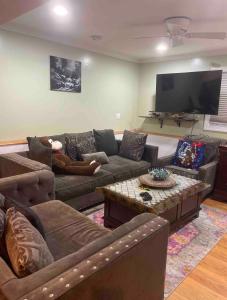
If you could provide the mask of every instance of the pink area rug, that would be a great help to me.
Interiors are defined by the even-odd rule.
[[[202,205],[202,209],[199,217],[169,237],[168,247],[168,251],[165,286],[165,298],[167,298],[174,290],[196,266],[216,244],[227,231],[227,212],[204,205]],[[103,226],[103,209],[101,209],[88,215],[90,219]]]

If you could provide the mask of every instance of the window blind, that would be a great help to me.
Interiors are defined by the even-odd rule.
[[[227,72],[223,72],[222,74],[222,78],[220,94],[219,107],[218,115],[214,116],[210,116],[210,122],[213,123],[219,123],[226,124],[227,126]]]

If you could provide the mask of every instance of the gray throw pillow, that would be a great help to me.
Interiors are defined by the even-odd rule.
[[[91,160],[89,161],[96,160],[98,163],[103,164],[107,164],[109,163],[109,159],[106,154],[105,152],[98,152],[94,153],[82,154],[82,157],[84,161],[88,161]]]
[[[39,138],[35,137],[34,138],[30,138],[28,145],[29,147],[29,158],[31,159],[47,165],[51,167],[52,169],[52,149],[43,145],[39,140]]]
[[[125,130],[124,133],[120,148],[119,155],[126,158],[137,161],[139,161],[141,160],[143,155],[147,137],[147,135],[139,133],[132,132]]]
[[[82,154],[91,153],[93,153],[97,151],[96,149],[94,136],[92,131],[87,131],[89,132],[70,134],[66,134],[66,144],[69,143],[74,143],[74,144],[76,147],[77,151],[78,159],[82,159]]]
[[[109,156],[118,154],[118,146],[117,142],[115,138],[114,132],[112,129],[98,130],[93,129],[93,130],[95,141],[97,151],[103,151]]]

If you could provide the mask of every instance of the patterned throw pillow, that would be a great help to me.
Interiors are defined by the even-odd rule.
[[[52,254],[50,252],[46,243],[40,234],[23,215],[14,208],[9,208],[6,214],[6,223],[5,238],[7,249],[11,264],[12,268],[19,278],[29,275],[41,269],[50,264],[54,261]]]
[[[76,141],[70,138],[66,137],[66,153],[70,158],[72,160],[77,160],[79,159],[76,143]]]
[[[147,135],[139,133],[132,132],[125,130],[124,133],[120,148],[119,155],[133,160],[137,161],[141,160],[142,157],[144,152],[144,148],[146,143]]]
[[[82,154],[91,153],[93,153],[97,151],[96,149],[94,136],[92,131],[87,132],[72,134],[68,134],[66,137],[66,145],[69,144],[71,148],[73,144],[77,152],[77,159],[83,160],[82,159]]]
[[[192,169],[197,169],[202,166],[205,156],[205,149],[206,147],[204,143],[185,140],[179,140],[177,148],[173,162],[174,165],[185,168]]]

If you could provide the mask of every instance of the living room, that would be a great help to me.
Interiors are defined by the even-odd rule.
[[[1,1],[0,20],[1,103],[0,156],[0,299],[71,299],[156,300],[227,299],[227,189],[226,185],[227,125],[226,87],[227,83],[227,3],[223,0],[176,1],[90,0],[16,0]]]

